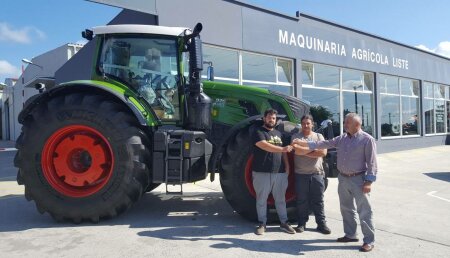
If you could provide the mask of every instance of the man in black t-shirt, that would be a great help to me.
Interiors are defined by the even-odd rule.
[[[283,147],[282,136],[280,132],[274,128],[276,124],[276,120],[277,110],[269,109],[264,112],[264,125],[256,130],[253,136],[254,147],[253,152],[254,157],[252,167],[253,184],[256,194],[256,206],[259,223],[260,223],[255,232],[256,235],[261,235],[265,232],[267,219],[267,200],[270,192],[274,198],[276,209],[281,223],[280,229],[293,235],[296,231],[289,225],[287,216],[285,196],[288,185],[289,163],[286,153],[292,151],[292,146]]]

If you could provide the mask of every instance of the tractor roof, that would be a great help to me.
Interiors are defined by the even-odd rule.
[[[174,36],[178,36],[182,34],[187,28],[179,27],[170,27],[160,26],[146,25],[126,24],[121,25],[111,25],[94,27],[93,30],[94,34],[98,35],[101,34],[120,34],[129,33],[150,34],[167,35]]]

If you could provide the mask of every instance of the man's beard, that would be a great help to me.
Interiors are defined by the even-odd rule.
[[[264,123],[264,126],[270,129],[273,129],[275,126],[275,122],[273,125],[268,123]]]

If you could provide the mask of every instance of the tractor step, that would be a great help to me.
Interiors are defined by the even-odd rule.
[[[171,184],[167,184],[166,182],[166,194],[179,195],[183,195],[183,185],[181,184],[179,184],[179,191],[173,191],[169,190],[169,185]],[[173,186],[174,186],[176,185],[171,185]]]
[[[166,194],[183,194],[183,148],[182,141],[181,137],[174,137],[170,134],[167,134],[167,141],[165,153],[165,174]],[[169,191],[168,186],[169,184],[174,186],[179,184],[180,190],[175,192]]]

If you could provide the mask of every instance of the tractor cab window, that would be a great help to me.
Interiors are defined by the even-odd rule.
[[[107,37],[103,45],[101,58],[99,64],[99,70],[105,75],[128,85],[142,96],[151,106],[157,116],[162,120],[178,120],[180,116],[179,112],[178,73],[177,51],[175,39],[132,37]]]

